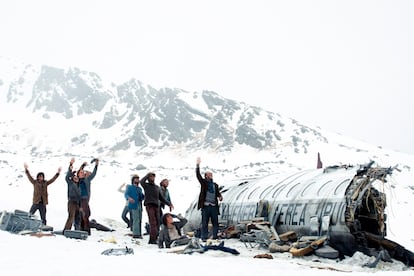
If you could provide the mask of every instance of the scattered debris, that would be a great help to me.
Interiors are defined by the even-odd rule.
[[[0,212],[0,230],[8,231],[12,233],[18,234],[21,232],[33,232],[35,233],[40,231],[42,226],[42,221],[36,218],[29,213],[24,211],[19,210],[15,210],[13,213],[5,211]]]
[[[65,230],[61,231],[55,231],[53,232],[54,234],[63,235],[68,238],[78,239],[85,240],[87,239],[89,235],[87,231],[77,230]]]
[[[39,237],[45,237],[45,236],[49,237],[51,236],[55,236],[55,234],[48,232],[37,232],[35,233],[31,233],[28,235],[32,236],[41,238]]]
[[[100,254],[103,255],[107,255],[107,256],[111,255],[118,256],[125,255],[134,254],[134,250],[132,248],[126,247],[124,248],[113,248],[105,250]]]
[[[94,219],[91,219],[89,223],[90,228],[95,228],[97,230],[101,231],[110,232],[115,231],[114,229],[110,228],[99,223]]]
[[[261,253],[263,254],[258,254],[253,257],[256,258],[262,258],[269,259],[273,259],[273,256],[271,254],[265,253]]]
[[[101,241],[109,243],[117,244],[117,242],[114,236],[111,237],[103,240]]]

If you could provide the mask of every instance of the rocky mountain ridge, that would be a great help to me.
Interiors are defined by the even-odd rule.
[[[388,160],[389,152],[380,148],[326,132],[318,128],[309,127],[301,124],[294,119],[231,99],[227,99],[212,91],[192,92],[179,89],[165,88],[158,90],[133,78],[119,85],[101,79],[99,75],[76,68],[56,68],[44,65],[17,64],[2,60],[0,67],[0,106],[5,111],[0,122],[7,130],[2,133],[3,151],[8,152],[13,148],[17,151],[24,151],[33,157],[77,155],[82,156],[99,156],[110,160],[129,159],[140,157],[155,161],[157,156],[168,154],[181,162],[183,158],[202,153],[212,155],[219,163],[233,162],[231,168],[242,166],[256,167],[256,171],[269,172],[281,167],[316,167],[316,153],[322,151],[322,159],[327,158],[330,163],[329,153],[333,148],[342,152],[341,156],[332,158],[332,162],[363,162],[373,159]],[[30,118],[29,122],[22,118]]]

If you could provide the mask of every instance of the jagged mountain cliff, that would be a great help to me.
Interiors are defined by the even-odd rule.
[[[154,146],[167,148],[171,146],[182,145],[186,148],[213,148],[219,151],[231,151],[236,144],[243,145],[259,150],[274,149],[283,144],[293,144],[296,151],[306,152],[307,145],[313,141],[327,141],[319,132],[290,119],[284,119],[279,115],[247,104],[224,98],[212,91],[194,92],[167,88],[159,90],[144,85],[135,78],[121,84],[105,84],[98,75],[73,68],[67,70],[45,66],[38,68],[27,64],[7,78],[0,74],[2,96],[1,101],[10,104],[20,104],[46,121],[58,117],[62,117],[68,120],[81,117],[85,115],[98,114],[90,123],[91,130],[118,128],[117,136],[123,138],[111,145],[106,145],[101,151],[127,150],[132,147],[145,148]],[[74,133],[72,140],[85,141]]]
[[[23,152],[33,157],[70,155],[89,156],[98,156],[115,159],[124,158],[144,158],[153,160],[160,154],[172,154],[178,162],[192,154],[207,153],[217,158],[218,162],[232,161],[233,167],[249,165],[262,172],[271,171],[282,166],[295,167],[316,167],[316,153],[321,152],[323,158],[330,160],[329,154],[333,147],[343,153],[333,158],[332,162],[367,161],[371,159],[387,159],[389,155],[387,151],[347,138],[325,132],[321,129],[305,126],[293,119],[283,117],[279,114],[232,99],[227,99],[212,91],[186,91],[179,89],[165,88],[158,90],[135,79],[123,83],[117,84],[101,79],[99,75],[76,68],[58,68],[17,63],[1,57],[0,68],[0,107],[4,110],[0,122],[3,127],[1,144],[4,152]],[[246,156],[250,163],[246,165]]]

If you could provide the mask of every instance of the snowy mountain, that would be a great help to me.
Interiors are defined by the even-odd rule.
[[[280,115],[228,99],[223,98],[211,91],[193,92],[166,88],[159,91],[134,79],[118,85],[113,84],[107,85],[96,74],[72,68],[66,70],[45,66],[37,67],[26,65],[10,74],[8,78],[1,77],[2,101],[14,105],[18,104],[43,119],[43,123],[47,124],[57,118],[88,120],[87,125],[94,131],[116,133],[116,140],[105,141],[88,133],[77,132],[68,137],[71,146],[100,144],[93,149],[106,156],[111,152],[131,150],[153,154],[155,150],[161,148],[165,150],[181,147],[187,151],[197,149],[211,149],[221,152],[231,152],[237,144],[261,151],[273,150],[284,145],[290,145],[297,152],[307,152],[307,146],[316,141],[328,141],[318,131],[304,126],[293,120],[282,119]],[[39,147],[37,151],[42,151],[44,147]],[[2,68],[3,73],[10,70]]]
[[[260,172],[292,167],[314,166],[316,162],[316,153],[321,152],[323,158],[327,156],[327,148],[336,148],[346,153],[352,159],[342,156],[333,162],[353,162],[358,155],[362,160],[377,159],[389,162],[389,152],[363,143],[325,132],[319,128],[306,126],[290,118],[285,118],[278,114],[234,100],[224,98],[212,91],[192,92],[176,89],[166,88],[158,90],[135,79],[119,84],[110,83],[101,79],[97,74],[74,68],[65,69],[25,64],[17,64],[7,59],[0,58],[0,106],[3,111],[0,122],[3,126],[2,141],[3,146],[13,144],[19,149],[24,148],[33,157],[52,154],[56,156],[70,153],[91,156],[98,155],[106,159],[115,159],[138,158],[151,159],[162,153],[169,152],[180,159],[187,157],[189,153],[208,152],[220,157],[218,163],[229,157],[234,167],[245,165],[240,163],[239,153],[242,149],[250,151],[250,165]],[[301,158],[293,158],[305,161],[298,164],[292,160],[292,155]]]

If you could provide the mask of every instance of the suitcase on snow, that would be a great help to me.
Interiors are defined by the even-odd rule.
[[[55,234],[61,234],[68,238],[80,239],[85,240],[88,238],[88,232],[80,230],[65,230],[61,231],[54,231]]]

